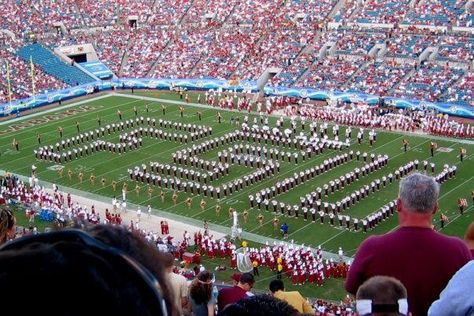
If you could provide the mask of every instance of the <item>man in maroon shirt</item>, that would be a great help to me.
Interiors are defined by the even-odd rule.
[[[238,284],[232,287],[226,288],[221,289],[218,294],[217,302],[219,311],[222,311],[226,306],[236,302],[243,298],[253,295],[249,292],[253,286],[255,282],[254,277],[251,273],[243,273],[240,277]]]
[[[439,184],[431,177],[416,173],[405,178],[401,181],[397,207],[400,227],[396,230],[381,236],[371,236],[360,245],[350,269],[345,285],[347,291],[354,294],[363,282],[373,276],[380,275],[392,276],[400,280],[407,287],[409,308],[413,316],[426,315],[429,307],[438,297],[456,271],[472,258],[464,242],[457,238],[443,235],[432,229],[432,219],[438,208],[437,200],[439,192]]]

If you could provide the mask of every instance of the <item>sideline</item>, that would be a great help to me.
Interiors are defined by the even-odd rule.
[[[24,120],[36,117],[42,115],[66,109],[87,103],[102,99],[107,98],[111,96],[110,94],[103,94],[103,95],[91,98],[87,98],[81,101],[76,102],[64,105],[57,107],[53,107],[49,109],[42,111],[43,110],[38,110],[37,112],[20,116],[12,119],[5,120],[0,122],[0,126],[7,125],[13,123],[19,122]],[[36,108],[39,109],[41,108]]]
[[[236,109],[230,109],[218,108],[204,104],[194,103],[190,103],[179,101],[144,96],[132,95],[128,92],[105,92],[103,95],[85,99],[81,101],[75,102],[58,107],[54,107],[44,111],[40,110],[37,112],[16,118],[0,122],[0,126],[6,125],[12,123],[19,122],[26,119],[35,117],[53,112],[70,108],[79,105],[114,96],[121,97],[165,103],[177,105],[191,105],[197,107],[237,113],[243,114],[248,112],[243,112]],[[401,131],[389,131],[384,129],[376,128],[377,131],[388,133],[392,133],[431,139],[442,141],[450,141],[450,142],[474,145],[474,140],[463,139],[444,137],[427,134],[421,131],[412,133],[413,132]],[[280,118],[282,115],[277,114],[265,114],[265,116]],[[251,115],[259,115],[255,111],[248,114]],[[314,120],[317,122],[323,122],[319,120]],[[329,122],[330,124],[334,124],[334,122]],[[343,124],[340,126],[348,126]]]
[[[120,96],[150,101],[159,102],[178,105],[190,105],[203,108],[208,108],[217,110],[222,111],[233,112],[243,114],[248,112],[243,112],[236,109],[231,109],[219,108],[214,106],[210,106],[206,104],[190,103],[185,102],[181,101],[170,100],[153,97],[141,96],[135,95],[131,95],[127,93],[123,93],[111,92],[110,95],[116,96]],[[400,131],[391,131],[383,129],[377,128],[375,130],[386,133],[407,135],[408,136],[414,136],[423,138],[434,139],[442,141],[448,141],[456,143],[461,143],[465,144],[474,145],[474,140],[463,139],[444,137],[439,136],[435,135],[427,134],[421,131],[416,132]],[[265,116],[275,117],[278,118],[283,115],[277,114],[265,114]],[[258,112],[253,111],[248,115],[253,115],[258,116]],[[327,122],[331,125],[334,125],[334,122]],[[313,120],[317,122],[323,122],[320,120]],[[341,126],[347,126],[349,125],[339,124]],[[350,126],[353,128],[359,128],[356,126]]]
[[[155,222],[159,223],[158,217],[175,222],[170,226],[185,225],[191,227],[196,231],[202,229],[202,221],[197,219],[165,211],[161,209],[152,208],[152,215]],[[60,191],[70,193],[74,196],[76,196],[88,201],[92,204],[106,204],[112,207],[110,198],[96,194],[84,191],[63,186],[59,186]],[[301,247],[307,247],[303,245],[263,236],[244,231],[241,236],[241,240],[247,240],[265,245],[267,243],[270,245],[282,243],[288,246]],[[127,202],[127,211],[121,215],[131,215],[132,219],[136,219],[135,210],[142,208],[141,223],[147,223],[150,221],[143,205]],[[216,236],[230,236],[231,232],[231,228],[219,224],[209,223],[209,231],[217,233]],[[337,254],[325,251],[322,251],[323,258],[328,260],[332,259],[337,262],[340,258]],[[39,179],[39,184],[44,187],[49,191],[52,189],[52,183],[45,181]],[[16,176],[25,183],[29,182],[28,177],[13,173],[9,173]],[[352,258],[345,256],[342,258],[346,262],[352,261]],[[153,231],[160,231],[160,227],[158,225],[152,228]],[[308,247],[315,253],[317,250],[316,248]],[[0,169],[1,175],[7,172],[4,170]],[[180,240],[181,235],[177,236],[172,236]],[[240,246],[238,241],[235,246]],[[99,211],[104,212],[104,210]]]

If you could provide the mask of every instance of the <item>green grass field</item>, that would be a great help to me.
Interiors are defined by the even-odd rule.
[[[207,204],[204,212],[199,206],[202,196],[194,197],[192,206],[189,210],[184,202],[188,195],[183,192],[179,192],[178,203],[174,205],[171,198],[171,190],[167,191],[164,203],[160,202],[160,188],[154,187],[152,199],[148,197],[145,184],[140,183],[141,191],[139,195],[134,192],[135,184],[128,177],[127,169],[153,161],[172,164],[172,153],[192,145],[144,137],[142,148],[121,155],[105,152],[96,153],[64,164],[65,171],[61,179],[54,167],[55,163],[37,160],[32,152],[39,147],[36,134],[41,134],[42,145],[54,144],[60,140],[57,129],[60,125],[64,130],[64,138],[76,136],[76,121],[80,123],[81,133],[98,127],[97,117],[101,118],[102,126],[118,122],[117,109],[122,112],[125,119],[134,118],[133,107],[137,107],[140,116],[186,123],[195,123],[213,128],[213,135],[191,144],[198,144],[207,139],[219,137],[240,127],[230,124],[230,118],[240,117],[241,123],[243,114],[219,110],[223,119],[219,125],[216,118],[217,109],[201,108],[185,104],[184,118],[180,117],[178,104],[166,104],[164,100],[179,101],[178,94],[166,92],[136,92],[135,96],[157,97],[163,100],[144,100],[122,96],[110,96],[97,100],[89,100],[82,104],[13,122],[0,125],[0,169],[27,176],[31,174],[31,164],[37,165],[37,175],[41,180],[56,183],[64,190],[68,187],[109,197],[120,196],[123,182],[128,182],[129,191],[127,198],[130,202],[145,205],[151,204],[153,208],[200,220],[207,220],[215,224],[230,227],[232,222],[227,213],[227,208],[232,207],[241,212],[249,207],[248,195],[271,186],[276,182],[290,176],[295,172],[306,169],[340,153],[339,151],[327,150],[322,154],[297,164],[280,161],[281,169],[279,173],[218,201],[206,197]],[[359,146],[355,141],[356,129],[353,129],[353,140],[350,150],[379,154],[387,154],[390,159],[388,165],[335,193],[323,201],[333,202],[377,178],[392,172],[409,161],[415,159],[434,162],[438,173],[444,164],[457,165],[457,176],[442,185],[440,196],[440,209],[451,219],[443,232],[450,235],[463,236],[466,227],[474,219],[470,193],[474,188],[474,145],[451,139],[437,139],[438,146],[447,150],[435,152],[434,157],[430,157],[429,146],[431,138],[425,136],[405,135],[394,133],[378,132],[376,145],[370,148],[366,142]],[[300,214],[300,218],[284,217],[281,221],[286,221],[290,227],[289,238],[300,244],[316,246],[321,245],[324,250],[335,253],[341,245],[348,256],[353,256],[359,244],[371,234],[381,234],[397,226],[397,216],[392,217],[367,234],[342,229],[309,221],[305,222]],[[354,160],[314,178],[275,198],[279,201],[295,204],[299,204],[299,197],[353,169],[364,165],[363,161]],[[397,196],[398,180],[345,211],[349,216],[361,218],[373,212]],[[274,216],[272,212],[261,211],[265,218],[263,227],[257,223],[258,210],[249,209],[250,219],[247,224],[241,223],[243,230],[265,237],[280,238],[279,232],[274,230],[272,222]],[[338,300],[344,295],[340,280],[331,280],[327,287],[305,291],[306,295]],[[253,168],[231,165],[229,175],[212,182],[214,186],[254,171]],[[462,217],[458,214],[457,199],[461,197],[468,199],[469,207]],[[216,160],[218,151],[231,146],[227,144],[202,155],[203,159]],[[462,164],[459,160],[459,150],[461,146],[467,149],[467,156]],[[118,142],[119,132],[102,138],[107,141]],[[407,138],[410,143],[408,153],[403,153],[402,138]],[[215,213],[216,202],[223,206],[219,218]],[[13,137],[21,144],[18,152],[12,146]],[[95,185],[88,183],[91,172],[96,176]],[[111,180],[118,181],[117,192],[112,191]],[[78,172],[83,172],[84,180],[82,184],[77,179]],[[74,173],[71,181],[66,177],[68,168]],[[166,116],[162,115],[161,104],[167,105]],[[202,111],[202,121],[198,121],[196,111]],[[276,117],[269,117],[270,125],[275,125]],[[106,180],[106,185],[102,186],[100,181],[103,176]],[[149,114],[144,111],[147,104],[150,110]],[[439,228],[437,216],[434,225]],[[193,94],[192,101],[198,96]],[[344,126],[341,131],[344,136]]]

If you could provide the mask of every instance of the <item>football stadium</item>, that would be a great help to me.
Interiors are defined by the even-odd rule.
[[[22,281],[21,261],[44,263],[32,248],[24,249],[27,242],[50,243],[54,236],[81,235],[87,247],[125,256],[134,268],[159,283],[162,315],[187,315],[259,315],[369,315],[378,311],[407,315],[468,315],[462,308],[474,308],[472,300],[454,301],[447,296],[463,288],[455,279],[474,274],[470,260],[474,251],[474,72],[474,1],[438,0],[284,0],[280,1],[162,0],[60,0],[0,1],[4,18],[0,24],[0,243],[0,266],[11,278],[0,277],[0,283]],[[375,294],[389,292],[388,285],[406,287],[404,296],[382,300]],[[93,235],[102,229],[121,232],[120,245]],[[127,280],[116,288],[130,289],[129,280],[122,260],[115,271]],[[363,293],[375,276],[389,276],[395,279],[376,279],[379,290]],[[45,266],[52,285],[64,279]],[[137,238],[146,246],[123,246],[128,238]],[[127,309],[127,315],[152,313],[152,307],[137,310]],[[60,267],[79,275],[85,271],[65,264]],[[117,295],[108,304],[122,312]],[[39,265],[37,273],[31,272],[32,281],[42,278]],[[75,253],[72,261],[88,260]]]

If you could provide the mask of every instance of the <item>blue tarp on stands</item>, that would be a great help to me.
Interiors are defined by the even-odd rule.
[[[75,86],[92,82],[96,81],[95,80],[77,67],[67,64],[57,57],[55,54],[45,47],[39,44],[33,44],[22,47],[18,51],[18,55],[27,62],[29,62],[31,57],[34,63],[40,66],[43,71],[72,86]]]
[[[80,63],[80,67],[81,66],[96,76],[101,79],[109,79],[113,77],[113,73],[106,65],[99,61],[95,61],[91,62],[88,62]]]

